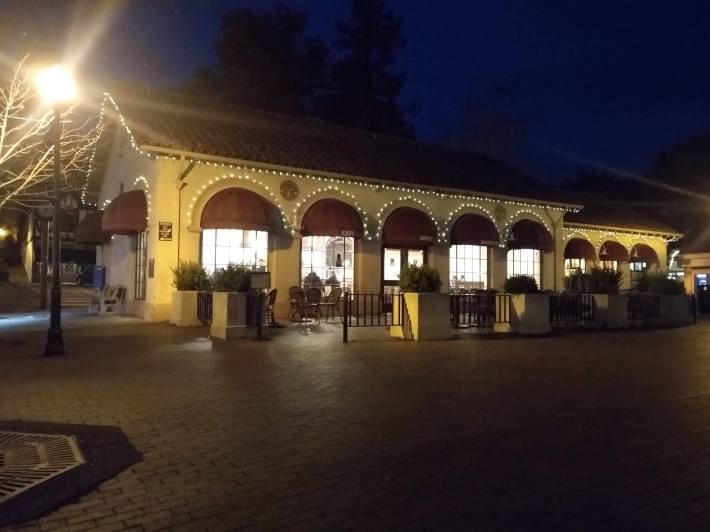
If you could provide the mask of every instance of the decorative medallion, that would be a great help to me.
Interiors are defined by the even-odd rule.
[[[292,180],[288,179],[283,181],[280,185],[280,193],[284,199],[290,201],[294,200],[298,197],[299,191],[297,184]]]
[[[501,204],[500,204],[495,207],[494,214],[494,216],[496,220],[499,224],[502,224],[507,218],[507,211],[505,207]]]

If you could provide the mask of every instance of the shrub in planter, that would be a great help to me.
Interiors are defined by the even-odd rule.
[[[663,273],[645,274],[637,283],[636,290],[640,292],[645,292],[664,295],[680,295],[684,294],[684,289],[683,284],[675,280],[670,279]]]
[[[565,287],[568,291],[576,293],[617,294],[621,286],[622,273],[613,270],[596,268],[593,268],[587,273],[578,272],[571,276],[565,278]]]
[[[539,293],[537,282],[533,276],[525,275],[515,275],[506,279],[504,286],[504,291],[511,294],[518,294]]]
[[[439,271],[427,265],[417,266],[413,265],[409,265],[402,269],[400,274],[399,285],[400,291],[404,292],[425,293],[432,293],[439,292],[441,287],[441,281]]]
[[[171,268],[173,276],[172,286],[179,291],[202,291],[209,290],[210,286],[210,280],[207,272],[202,265],[194,261],[179,261],[177,267]]]
[[[247,292],[251,286],[251,270],[245,266],[230,263],[224,268],[219,268],[214,271],[211,278],[212,289],[216,292]]]

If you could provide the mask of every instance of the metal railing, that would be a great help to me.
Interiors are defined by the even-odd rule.
[[[496,316],[496,294],[491,293],[475,294],[467,294],[450,294],[450,318],[452,327],[492,327]]]
[[[657,294],[631,293],[628,297],[628,317],[630,322],[635,323],[645,322],[646,320],[659,318],[660,312],[660,298]]]
[[[197,297],[197,315],[198,319],[203,325],[208,326],[211,324],[212,318],[212,300],[213,302],[212,292],[198,292]]]
[[[342,314],[343,332],[343,342],[348,342],[348,328],[355,327],[399,326],[403,324],[404,304],[403,294],[397,293],[363,292],[355,292],[345,291],[343,299],[343,310]]]
[[[550,324],[554,327],[581,327],[584,323],[593,321],[595,316],[595,302],[592,294],[556,294],[550,296]]]

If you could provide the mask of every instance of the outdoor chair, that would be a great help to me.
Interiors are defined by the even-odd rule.
[[[302,321],[303,317],[304,303],[304,293],[302,288],[297,286],[293,286],[289,288],[289,321]]]
[[[334,287],[326,298],[325,301],[320,304],[321,307],[325,308],[325,320],[327,324],[329,315],[334,318],[337,311],[338,317],[341,317],[340,310],[340,301],[342,294],[342,288],[338,287]]]
[[[89,312],[97,310],[100,315],[102,315],[114,311],[116,307],[122,307],[124,302],[126,291],[125,287],[106,285],[101,290],[97,289],[89,298]]]
[[[272,326],[276,324],[274,313],[274,307],[277,296],[277,289],[273,289],[268,293],[267,297],[266,314],[268,321],[269,326]]]
[[[318,321],[320,324],[320,308],[322,293],[320,288],[316,287],[310,287],[305,294],[305,303],[304,307],[305,313],[305,317],[312,316],[314,320]]]

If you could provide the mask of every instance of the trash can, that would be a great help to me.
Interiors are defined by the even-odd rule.
[[[94,287],[99,288],[103,288],[105,283],[105,266],[94,266],[93,273],[93,283]]]

